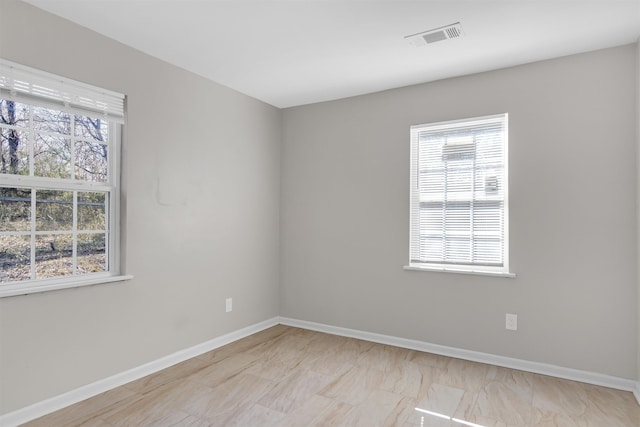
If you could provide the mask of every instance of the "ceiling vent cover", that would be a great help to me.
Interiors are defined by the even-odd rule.
[[[462,37],[463,33],[461,23],[456,21],[456,23],[408,36],[405,37],[413,46],[421,46],[445,40]]]

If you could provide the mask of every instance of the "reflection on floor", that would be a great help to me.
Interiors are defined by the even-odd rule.
[[[279,325],[33,421],[28,426],[261,426],[425,426],[434,427],[553,426],[640,427],[640,407],[631,393],[509,369]]]

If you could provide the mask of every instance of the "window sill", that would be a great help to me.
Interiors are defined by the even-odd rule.
[[[119,276],[106,276],[72,280],[32,283],[27,283],[8,285],[0,285],[0,298],[23,295],[56,290],[88,286],[107,283],[132,280],[134,276],[128,275],[121,275]]]
[[[451,268],[430,267],[426,267],[404,266],[403,269],[410,271],[435,272],[456,273],[460,274],[488,276],[506,278],[515,278],[517,274],[509,272],[492,272],[488,271],[466,270],[462,270]]]

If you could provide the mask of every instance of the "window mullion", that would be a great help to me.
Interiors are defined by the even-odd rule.
[[[75,115],[71,113],[70,118],[70,136],[69,141],[70,147],[70,176],[73,181],[75,178],[75,147],[76,140],[75,125],[76,120],[75,119]]]
[[[35,138],[35,129],[33,117],[33,106],[29,104],[29,120],[27,141],[28,147],[29,174],[30,178],[35,176],[35,154],[34,150]]]
[[[441,239],[442,243],[441,256],[442,261],[445,262],[449,261],[447,238],[448,240],[447,225],[447,212],[449,200],[449,167],[448,163],[445,163],[444,168],[444,178],[443,199],[441,215],[442,217],[442,234]],[[448,144],[447,143],[447,137],[444,138],[444,145]]]
[[[36,253],[35,247],[36,235],[36,190],[32,188],[31,191],[30,227],[30,277],[32,281],[36,279],[35,263]]]
[[[105,240],[105,269],[108,271],[120,270],[120,261],[115,259],[116,251],[116,245],[119,245],[119,237],[114,232],[115,226],[115,222],[119,220],[119,204],[117,199],[113,197],[114,193],[111,191],[106,194],[105,201],[105,215],[106,219]],[[121,134],[116,131],[121,129],[114,123],[110,123],[109,128],[107,142],[107,157],[108,161],[107,178],[107,182],[114,187],[120,186],[120,176],[118,175],[117,160],[120,156],[121,140]]]
[[[78,232],[77,234],[78,224],[78,191],[73,191],[73,195],[72,197],[73,203],[72,226],[72,275],[77,275],[77,240]]]
[[[475,238],[475,212],[476,190],[476,183],[477,161],[477,153],[475,153],[473,157],[472,167],[472,171],[471,196],[469,206],[469,218],[470,222],[469,239],[470,261],[473,265],[476,262],[475,245],[474,246]],[[474,147],[477,147],[477,140],[475,132],[473,138]]]

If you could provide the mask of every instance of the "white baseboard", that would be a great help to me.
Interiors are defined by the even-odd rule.
[[[640,405],[640,382],[632,380],[607,375],[546,364],[462,349],[408,339],[345,328],[283,317],[280,317],[280,324],[296,327],[369,341],[399,347],[436,354],[477,362],[489,364],[576,381],[633,392]]]
[[[275,317],[221,336],[208,341],[163,357],[145,364],[59,395],[0,416],[0,427],[13,427],[27,422],[107,391],[189,359],[278,324],[279,318]]]

